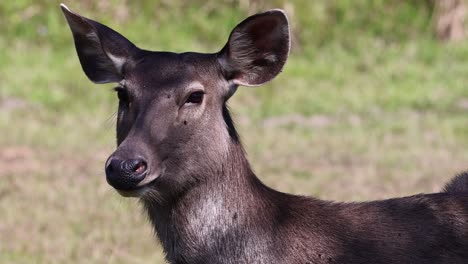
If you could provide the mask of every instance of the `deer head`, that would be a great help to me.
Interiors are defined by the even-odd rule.
[[[115,89],[119,102],[117,121],[117,149],[108,158],[105,168],[108,183],[125,196],[147,196],[168,198],[182,192],[197,182],[210,180],[218,171],[222,171],[224,162],[231,158],[229,154],[240,143],[226,105],[227,101],[234,93],[239,85],[246,86],[259,86],[271,80],[280,73],[287,59],[290,47],[289,30],[287,16],[280,10],[272,10],[249,17],[233,29],[226,44],[219,52],[208,54],[190,52],[177,53],[142,50],[118,33],[104,25],[70,11],[66,6],[62,5],[62,9],[73,35],[77,53],[83,70],[89,79],[96,83],[119,83]]]

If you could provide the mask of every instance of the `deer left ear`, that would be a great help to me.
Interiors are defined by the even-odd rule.
[[[286,14],[281,10],[275,9],[249,17],[234,28],[230,35],[228,42],[222,50],[217,54],[226,79],[233,82],[238,85],[251,86],[259,86],[271,80],[280,73],[288,57],[290,48],[289,26]]]
[[[79,59],[83,70],[90,80],[97,83],[120,82],[124,77],[124,68],[127,63],[139,49],[132,43],[120,34],[108,27],[95,21],[76,14],[69,9],[65,5],[61,4],[62,10],[72,32]]]

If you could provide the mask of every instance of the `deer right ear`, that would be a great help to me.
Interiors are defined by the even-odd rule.
[[[124,67],[131,57],[138,49],[136,46],[120,34],[104,25],[92,20],[81,16],[73,12],[62,3],[61,8],[72,32],[77,53],[83,70],[89,79],[96,83],[100,83],[119,82],[124,79]]]
[[[230,35],[228,42],[225,46],[218,54],[218,60],[223,70],[226,79],[238,85],[253,86],[261,85],[273,79],[282,69],[289,55],[290,45],[289,29],[288,20],[285,13],[282,10],[277,9],[254,15],[246,19],[234,28]]]

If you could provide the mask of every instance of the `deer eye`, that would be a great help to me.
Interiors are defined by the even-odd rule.
[[[197,91],[190,94],[190,95],[185,102],[185,104],[198,104],[202,103],[204,96],[204,92],[202,91]]]

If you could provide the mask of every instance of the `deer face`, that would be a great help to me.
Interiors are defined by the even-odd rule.
[[[117,32],[97,22],[78,15],[61,6],[73,34],[76,48],[83,70],[91,81],[98,83],[116,82],[120,85],[115,88],[119,102],[117,121],[117,149],[107,160],[105,170],[108,183],[125,196],[149,196],[163,199],[180,192],[201,181],[210,181],[205,176],[222,171],[222,160],[228,159],[231,144],[238,140],[225,103],[239,85],[250,86],[258,86],[273,79],[281,70],[287,59],[290,44],[287,18],[282,11],[274,10],[247,18],[233,30],[227,43],[221,51],[213,54],[156,52],[141,50]]]
[[[230,139],[222,110],[230,88],[228,82],[219,78],[209,78],[213,75],[218,76],[218,69],[213,62],[217,59],[210,55],[145,52],[144,58],[129,70],[124,81],[116,89],[119,100],[119,107],[117,121],[117,138],[118,148],[108,159],[106,167],[107,181],[123,195],[141,195],[149,190],[149,186],[164,187],[160,192],[173,191],[201,178],[205,172],[213,166],[210,161],[226,155]]]

